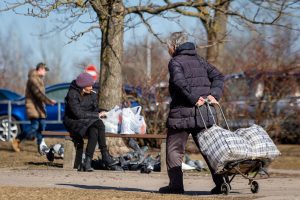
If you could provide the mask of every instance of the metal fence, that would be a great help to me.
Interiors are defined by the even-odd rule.
[[[24,103],[23,101],[19,102],[14,101],[10,101],[4,100],[6,101],[0,101],[0,104],[7,104],[7,114],[8,118],[7,122],[1,122],[3,123],[7,123],[7,133],[5,133],[5,127],[3,127],[3,133],[1,134],[7,134],[5,142],[6,141],[10,141],[11,139],[11,128],[12,124],[30,124],[30,122],[29,120],[23,121],[12,121],[12,106],[13,104],[18,105],[24,105]],[[57,124],[62,123],[61,106],[63,102],[57,102],[57,120],[45,120],[46,122],[46,124]],[[0,139],[4,140],[3,139],[3,138],[0,134]]]

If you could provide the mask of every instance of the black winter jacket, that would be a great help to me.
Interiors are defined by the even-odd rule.
[[[99,112],[104,111],[98,108],[98,101],[97,94],[94,93],[81,95],[81,88],[77,86],[75,81],[72,81],[69,90],[65,99],[65,113],[63,122],[66,128],[71,134],[71,136],[76,137],[80,136],[83,137],[86,133],[87,129],[95,122],[99,120]]]
[[[206,98],[208,95],[212,95],[218,100],[221,98],[224,84],[224,76],[213,66],[204,59],[200,57],[196,54],[194,43],[187,42],[178,47],[168,65],[170,78],[169,81],[169,90],[172,100],[170,106],[170,110],[167,122],[167,127],[173,129],[188,129],[203,128],[204,126],[199,113],[195,105],[200,97]],[[207,125],[212,125],[213,123],[212,117],[206,105],[201,107],[201,112]],[[212,106],[212,110],[215,115],[215,110]]]

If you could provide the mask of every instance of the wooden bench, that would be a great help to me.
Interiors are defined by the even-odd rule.
[[[76,151],[69,132],[64,132],[46,131],[42,131],[43,135],[48,136],[54,136],[65,137],[64,148],[64,159],[63,168],[69,170],[73,169],[75,159],[75,155]],[[160,155],[161,157],[161,172],[165,172],[167,171],[166,162],[166,135],[145,134],[120,134],[106,133],[106,137],[123,138],[147,139],[158,139],[162,140],[161,145]]]

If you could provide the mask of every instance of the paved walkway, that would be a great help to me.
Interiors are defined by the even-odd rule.
[[[104,189],[109,189],[125,191],[156,192],[159,187],[164,186],[168,184],[168,179],[166,173],[160,173],[142,174],[138,172],[123,172],[99,171],[88,173],[73,171],[66,171],[59,169],[43,169],[39,170],[23,169],[0,169],[0,186],[11,186],[34,187],[66,188],[79,189],[95,189],[99,190]],[[252,199],[252,198],[264,200],[277,200],[281,199],[294,200],[300,200],[300,176],[289,176],[285,177],[277,177],[258,180],[260,187],[260,192],[257,194],[252,194],[248,185],[248,181],[240,177],[236,177],[232,183],[232,190],[230,195],[235,196],[246,196]],[[209,195],[209,191],[213,187],[213,183],[209,175],[198,175],[186,173],[184,178],[185,190],[187,191],[187,195]],[[286,172],[300,174],[300,171],[286,171]]]
[[[269,169],[268,171],[271,173],[276,173],[286,175],[300,175],[300,170],[291,170],[277,169]]]

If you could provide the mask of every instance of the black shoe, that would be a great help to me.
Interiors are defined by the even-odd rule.
[[[109,153],[107,150],[103,150],[101,151],[102,157],[102,161],[107,165],[105,166],[110,167],[119,163],[119,160],[114,159]]]
[[[166,187],[162,187],[159,189],[159,193],[164,194],[184,194],[184,190],[182,189],[174,189],[169,187],[171,186],[164,186]]]
[[[91,158],[87,156],[85,159],[85,160],[82,167],[83,171],[89,172],[93,172],[94,170],[91,166],[92,159]]]
[[[212,194],[222,194],[221,187],[222,186],[216,186],[209,192]]]

